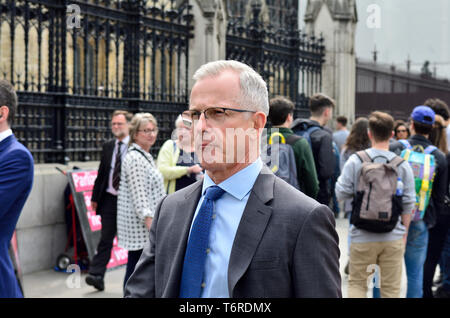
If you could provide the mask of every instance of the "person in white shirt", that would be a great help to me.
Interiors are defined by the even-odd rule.
[[[163,177],[157,168],[153,158],[149,152],[156,140],[158,132],[157,122],[153,115],[149,113],[139,113],[134,115],[130,125],[130,146],[123,162],[121,173],[121,181],[118,194],[117,215],[118,246],[128,250],[128,262],[124,282],[124,286],[132,273],[141,255],[143,248],[149,237],[149,231],[155,211],[157,203],[165,194]]]

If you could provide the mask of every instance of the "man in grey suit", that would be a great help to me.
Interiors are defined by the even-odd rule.
[[[267,86],[260,75],[246,65],[235,61],[215,61],[204,65],[195,73],[189,109],[182,114],[184,122],[193,128],[196,154],[206,172],[203,180],[165,197],[157,206],[150,233],[150,238],[135,269],[126,286],[125,297],[250,297],[254,298],[265,297],[341,297],[341,279],[339,271],[339,249],[334,217],[330,209],[305,195],[274,175],[263,163],[259,155],[261,136],[269,110]]]

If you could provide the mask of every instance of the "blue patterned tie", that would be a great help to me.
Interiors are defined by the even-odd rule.
[[[208,246],[209,248],[209,237],[210,227],[212,220],[214,201],[218,199],[224,194],[224,190],[217,186],[212,186],[206,189],[206,194],[192,227],[187,246],[184,261],[180,289],[180,298],[198,298],[201,296],[205,265]]]

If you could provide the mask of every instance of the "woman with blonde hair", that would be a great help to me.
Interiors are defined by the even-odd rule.
[[[129,148],[125,158],[122,164],[121,179],[118,195],[117,223],[118,243],[119,247],[123,248],[128,250],[128,260],[124,283],[124,288],[128,279],[131,275],[141,254],[149,235],[149,231],[156,207],[160,200],[165,194],[163,181],[163,177],[157,168],[153,158],[149,152],[151,147],[155,143],[158,131],[157,122],[153,115],[149,113],[138,113],[132,118],[130,126],[130,137]]]

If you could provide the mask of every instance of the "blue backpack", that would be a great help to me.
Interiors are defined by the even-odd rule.
[[[295,156],[292,146],[295,142],[302,138],[294,134],[290,135],[286,138],[280,132],[274,132],[270,135],[268,143],[263,149],[261,153],[261,157],[264,163],[271,169],[274,174],[290,184],[297,189],[300,189],[298,181],[298,177]],[[274,141],[274,137],[278,137],[280,141]]]
[[[312,147],[311,138],[311,134],[315,131],[322,129],[320,126],[312,126],[308,127],[307,123],[300,123],[296,128],[294,131],[298,136],[301,136],[307,140],[310,146],[311,147]]]

